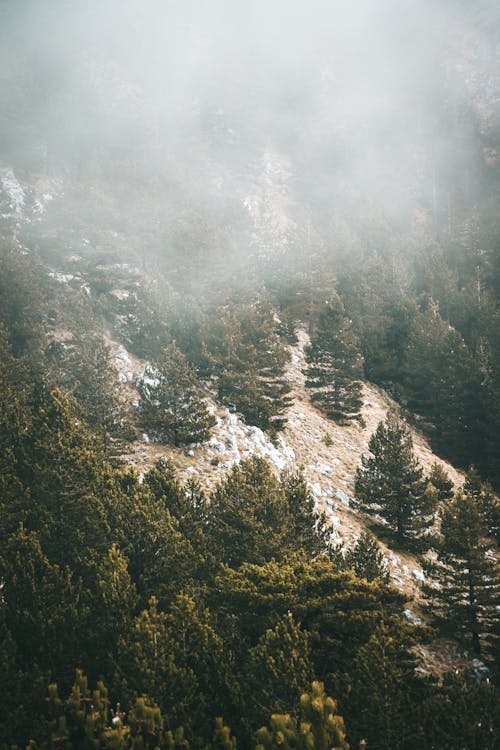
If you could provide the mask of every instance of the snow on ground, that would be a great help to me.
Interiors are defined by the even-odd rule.
[[[76,278],[81,278],[71,274],[67,273],[55,272],[49,272],[49,276],[59,283],[63,283],[67,284]]]
[[[299,332],[299,345],[293,348],[287,375],[293,401],[288,413],[288,423],[274,444],[258,427],[245,424],[238,415],[217,404],[211,394],[207,394],[207,404],[217,421],[207,442],[182,449],[163,446],[144,439],[134,443],[128,459],[142,474],[162,456],[172,459],[183,479],[195,477],[205,489],[211,490],[234,465],[251,456],[264,457],[277,474],[285,469],[301,468],[313,495],[316,507],[325,512],[332,525],[334,539],[350,548],[367,525],[367,517],[352,508],[350,503],[354,493],[354,475],[362,453],[367,450],[369,438],[394,403],[384,391],[370,384],[364,384],[363,426],[357,423],[342,427],[326,419],[310,402],[305,388],[303,347],[307,342],[306,332]],[[419,598],[419,587],[425,578],[414,555],[402,552],[396,554],[382,544],[393,581],[407,592]],[[131,401],[138,399],[133,384],[146,365],[115,342],[107,341],[111,346],[120,378],[129,388]],[[427,472],[434,460],[443,466],[455,484],[461,484],[464,478],[449,465],[435,457],[423,437],[413,430],[415,452]]]
[[[115,366],[117,367],[119,379],[123,383],[130,383],[135,382],[137,373],[137,366],[133,363],[132,357],[122,345],[117,345],[112,342],[112,353],[114,357]]]
[[[25,204],[25,195],[24,191],[11,168],[7,168],[0,171],[0,180],[3,191],[7,194],[10,204],[10,208],[16,213],[21,213]]]

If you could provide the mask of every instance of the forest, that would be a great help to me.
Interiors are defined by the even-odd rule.
[[[295,7],[257,2],[248,12],[220,0],[209,10],[196,0],[176,9],[156,0],[79,4],[25,0],[0,7],[0,516],[0,748],[7,750],[357,750],[495,750],[500,747],[500,441],[500,15],[493,2],[360,2],[351,10],[319,0]]]

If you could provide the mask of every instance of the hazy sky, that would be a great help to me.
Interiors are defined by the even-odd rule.
[[[319,212],[342,200],[367,198],[380,204],[389,215],[407,215],[419,202],[430,209],[445,181],[453,182],[455,165],[466,171],[463,154],[477,147],[473,140],[464,144],[482,110],[490,117],[488,94],[475,79],[500,61],[495,54],[478,48],[478,35],[489,36],[494,49],[499,14],[495,3],[452,0],[360,0],[354,3],[322,0],[205,0],[3,0],[0,4],[0,160],[19,169],[76,175],[79,180],[109,175],[123,194],[126,181],[117,179],[116,174],[133,174],[136,181],[158,180],[171,191],[224,206],[239,190],[243,196],[269,150],[280,155],[292,175],[290,190]],[[463,115],[458,113],[467,96],[474,105]],[[459,49],[460,66],[453,63]]]

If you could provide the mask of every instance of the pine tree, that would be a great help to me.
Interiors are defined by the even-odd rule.
[[[442,511],[441,541],[436,551],[437,555],[435,561],[428,561],[425,567],[432,580],[424,589],[432,604],[432,612],[442,620],[448,621],[451,625],[470,636],[474,653],[480,655],[491,642],[491,634],[498,634],[499,614],[495,606],[500,596],[500,574],[497,560],[491,552],[492,542],[476,499],[471,493],[459,493]]]
[[[475,500],[478,508],[483,517],[487,533],[494,538],[499,545],[500,541],[500,499],[493,492],[490,484],[482,481],[477,471],[473,468],[467,473],[463,488],[467,495]]]
[[[242,414],[246,421],[266,431],[273,437],[282,429],[286,421],[286,410],[290,404],[289,394],[290,388],[284,377],[284,369],[290,353],[276,333],[276,322],[270,305],[256,304],[233,306],[230,314],[225,308],[213,323],[207,343],[213,362],[213,368],[216,375],[219,399],[224,403]]]
[[[289,613],[279,619],[275,627],[266,630],[257,643],[249,652],[244,681],[247,687],[245,698],[245,718],[258,726],[266,719],[269,712],[296,714],[298,710],[301,696],[307,689],[313,678],[313,671],[310,652],[309,634],[294,622],[293,614]]]
[[[390,580],[390,576],[383,553],[374,536],[369,531],[364,531],[358,538],[353,549],[348,551],[345,556],[345,561],[347,565],[358,577],[363,578],[369,581],[379,579],[388,584]]]
[[[286,498],[290,520],[290,542],[296,550],[303,549],[312,558],[332,550],[330,541],[332,530],[325,513],[316,512],[314,498],[301,471],[296,472],[284,471],[281,475],[281,482]]]
[[[66,382],[69,380],[70,390],[82,408],[83,416],[90,429],[101,439],[107,453],[121,451],[126,441],[132,434],[129,415],[123,397],[116,369],[112,365],[110,360],[111,354],[109,348],[99,336],[87,335],[73,342],[68,352],[64,352],[59,364]]]
[[[137,384],[141,399],[139,406],[145,428],[150,430],[154,437],[161,442],[165,441],[177,446],[189,443],[198,443],[207,439],[210,429],[215,423],[214,417],[209,413],[196,385],[196,375],[174,342],[163,353],[162,358],[152,366],[148,366]]]
[[[435,303],[431,299],[428,310],[415,316],[409,337],[404,366],[403,385],[409,408],[425,418],[433,447],[442,455],[450,457],[457,465],[468,465],[476,450],[472,435],[477,434],[478,406],[479,376],[471,355],[460,333],[441,317]]]
[[[343,305],[338,297],[321,309],[317,326],[311,337],[311,344],[306,350],[306,359],[308,366],[306,372],[306,387],[311,390],[311,399],[327,417],[341,424],[347,424],[354,419],[360,419],[361,400],[363,369],[362,358],[359,352],[359,345],[351,326],[351,322],[345,315]]]
[[[378,512],[396,534],[398,541],[403,543],[423,530],[430,521],[429,516],[432,508],[428,507],[431,498],[425,494],[425,484],[422,479],[422,469],[414,455],[411,434],[404,424],[394,413],[390,413],[385,422],[380,422],[369,442],[369,454],[363,456],[355,477],[355,503],[359,507],[370,512]]]
[[[295,718],[287,714],[276,714],[272,716],[268,727],[262,727],[257,733],[257,750],[307,750],[313,748],[317,750],[350,750],[345,738],[345,730],[343,718],[338,715],[336,702],[330,697],[325,694],[323,683],[313,681],[311,691],[301,695],[299,717]]]
[[[274,557],[281,558],[286,552],[291,520],[289,516],[286,499],[282,488],[264,459],[254,457],[235,465],[224,482],[213,493],[208,510],[207,532],[213,554],[221,561],[232,567],[237,567],[246,561],[262,563]]]
[[[419,731],[415,710],[420,688],[415,671],[418,662],[410,650],[415,641],[404,630],[394,625],[380,624],[361,648],[350,666],[349,673],[346,678],[349,687],[346,691],[346,701],[353,730],[357,736],[366,738],[368,747],[379,747],[388,750],[403,750],[410,747],[419,747],[418,738]]]
[[[447,501],[453,497],[453,484],[448,475],[439,463],[433,462],[431,469],[427,478],[428,483],[437,491],[437,498],[439,502]]]

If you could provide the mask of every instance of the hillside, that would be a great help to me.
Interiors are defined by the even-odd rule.
[[[232,466],[253,455],[265,458],[276,472],[301,467],[315,500],[317,508],[325,511],[333,529],[333,540],[351,548],[368,523],[367,518],[348,507],[354,491],[354,475],[362,454],[366,452],[369,439],[379,423],[386,418],[388,410],[398,408],[395,403],[383,390],[365,382],[363,390],[363,426],[356,422],[347,427],[342,427],[325,418],[311,403],[304,385],[305,362],[303,348],[308,340],[307,333],[300,331],[298,345],[291,348],[291,360],[285,375],[291,386],[292,404],[288,411],[286,427],[274,443],[258,428],[247,424],[236,414],[219,405],[208,395],[210,410],[218,419],[208,442],[183,449],[177,449],[152,443],[146,435],[134,443],[125,459],[142,474],[161,457],[170,458],[183,479],[194,478],[207,490],[212,490]],[[413,555],[399,551],[395,553],[383,545],[393,582],[413,597],[419,598],[418,581],[424,577],[418,559]],[[108,338],[121,381],[128,384],[128,398],[137,403],[137,392],[133,386],[146,365]],[[463,475],[433,453],[424,437],[412,429],[415,453],[427,473],[435,461],[443,468],[458,488],[463,482]],[[332,444],[324,444],[328,434]]]
[[[0,750],[499,750],[500,722],[500,13],[493,0],[358,0],[353,5],[324,0],[166,3],[162,0],[17,1],[0,5]]]

